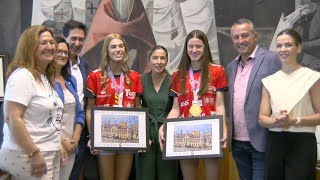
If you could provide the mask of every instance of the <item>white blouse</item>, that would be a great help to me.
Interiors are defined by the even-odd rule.
[[[64,106],[64,112],[62,120],[62,122],[61,137],[64,138],[69,139],[72,137],[74,130],[75,125],[76,109],[76,102],[74,96],[70,93],[71,92],[67,89],[63,91],[64,93],[64,101],[65,99]]]

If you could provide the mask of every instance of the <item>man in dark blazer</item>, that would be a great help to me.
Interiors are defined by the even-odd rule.
[[[80,22],[73,20],[69,20],[64,26],[62,32],[62,37],[68,42],[70,54],[69,58],[70,68],[71,73],[75,78],[77,82],[77,89],[80,103],[85,111],[86,104],[86,99],[85,95],[86,89],[86,82],[89,72],[89,65],[87,61],[83,58],[79,56],[79,54],[83,46],[86,33],[86,28],[84,24]],[[88,134],[87,124],[83,128],[80,139],[76,140],[78,145],[76,153],[75,163],[70,176],[70,180],[78,180],[85,160],[91,153],[87,147],[88,138]]]
[[[227,69],[228,73],[229,101],[229,117],[231,130],[230,133],[231,145],[232,153],[236,163],[240,178],[243,180],[260,180],[264,179],[264,161],[266,145],[267,129],[260,127],[258,123],[258,119],[260,103],[262,91],[262,84],[261,79],[275,73],[277,71],[281,69],[281,63],[276,54],[273,52],[265,50],[257,45],[257,37],[258,35],[252,22],[247,19],[240,19],[232,25],[231,32],[231,37],[235,48],[239,54],[235,59],[228,64]]]

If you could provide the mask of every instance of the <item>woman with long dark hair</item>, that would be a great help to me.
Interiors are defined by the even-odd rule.
[[[223,115],[223,136],[221,140],[224,144],[223,147],[226,147],[227,130],[226,126],[225,117],[224,93],[227,89],[227,80],[223,66],[213,64],[213,63],[207,38],[203,32],[198,30],[194,30],[187,35],[183,55],[178,68],[172,75],[171,94],[174,98],[173,101],[173,106],[167,118],[177,118],[179,117],[184,118],[192,116],[196,117],[199,116],[209,116],[213,114]],[[191,159],[189,160],[180,160],[184,180],[197,180],[199,159]],[[207,180],[215,179],[219,179],[219,158],[204,158],[205,170],[205,176]],[[164,139],[163,125],[159,130],[159,139],[161,146]]]

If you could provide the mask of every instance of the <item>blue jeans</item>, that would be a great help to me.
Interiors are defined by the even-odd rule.
[[[239,175],[241,180],[263,180],[264,178],[265,153],[257,151],[251,144],[249,141],[240,141],[232,139],[232,153],[236,163]]]

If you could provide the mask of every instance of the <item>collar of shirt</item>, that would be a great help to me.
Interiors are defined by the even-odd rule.
[[[256,58],[255,57],[256,52],[258,48],[258,44],[255,49],[249,57],[248,61],[249,60]],[[240,53],[235,59],[236,60],[240,61],[241,59]]]
[[[255,55],[258,48],[258,44],[255,48],[255,49],[249,57],[247,61],[255,59]],[[239,61],[239,65],[243,66],[241,67],[244,68],[245,64],[244,65],[241,61],[241,58],[240,53],[236,58],[235,60]]]
[[[72,66],[72,62],[69,58],[70,68],[76,70],[74,69],[78,69],[80,63],[80,59],[78,55],[77,58],[77,63],[73,65]]]

